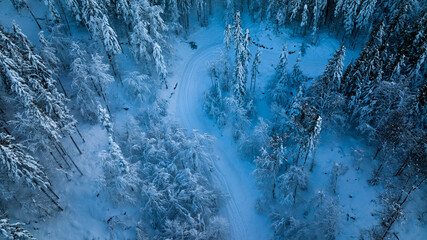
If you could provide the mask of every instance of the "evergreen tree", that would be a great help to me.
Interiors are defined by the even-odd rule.
[[[305,35],[306,29],[306,25],[308,24],[307,20],[308,22],[308,8],[307,4],[304,4],[301,20],[301,21],[300,25],[303,30],[303,36]]]
[[[335,53],[332,59],[330,59],[321,77],[315,81],[313,88],[319,95],[315,97],[319,99],[314,101],[319,102],[319,108],[322,113],[326,113],[328,115],[333,113],[329,112],[336,106],[331,105],[336,102],[334,100],[337,96],[338,92],[341,87],[341,84],[343,76],[344,59],[345,53],[345,48],[343,44]]]
[[[167,77],[167,72],[165,62],[163,58],[161,46],[160,48],[159,44],[155,43],[153,47],[153,56],[159,77],[162,83],[164,83],[167,90],[168,87],[166,79]]]
[[[279,62],[276,68],[276,75],[271,87],[270,94],[271,99],[281,106],[285,106],[288,101],[290,96],[289,94],[292,90],[290,84],[287,70],[288,54],[286,43],[283,46],[282,51],[280,55]]]
[[[41,165],[37,163],[35,159],[26,153],[21,145],[14,143],[15,139],[11,136],[0,132],[0,158],[1,168],[6,171],[11,181],[16,182],[23,183],[34,189],[47,189],[50,185],[49,180],[45,173]]]
[[[286,161],[285,153],[286,155],[285,149],[283,145],[283,140],[279,137],[274,137],[269,144],[269,148],[272,150],[269,150],[264,147],[261,148],[261,154],[256,157],[254,161],[256,165],[256,169],[252,172],[256,177],[258,182],[263,190],[267,192],[271,192],[273,200],[275,197],[275,193],[278,175],[283,165]]]
[[[371,18],[375,10],[375,5],[376,7],[377,0],[367,1],[366,0],[361,2],[357,17],[356,18],[356,27],[360,29],[364,27],[367,27],[370,22],[370,18]]]
[[[226,27],[225,31],[224,32],[224,38],[223,43],[225,47],[227,54],[228,55],[229,50],[231,46],[232,40],[232,27],[229,23]]]
[[[122,153],[122,150],[114,140],[113,132],[114,133],[112,124],[106,110],[99,105],[98,107],[99,111],[99,120],[108,133],[109,147],[108,152],[104,151],[99,155],[103,158],[104,164],[104,178],[105,186],[110,193],[114,201],[119,202],[123,200],[131,202],[131,203],[135,201],[135,197],[138,185],[140,181],[133,167],[126,161]]]
[[[6,217],[0,217],[0,235],[3,239],[8,240],[36,240],[32,234],[20,226],[24,225],[25,224],[19,223],[10,223],[8,218]]]
[[[288,170],[279,177],[278,182],[278,187],[283,195],[282,202],[288,205],[295,204],[296,202],[297,190],[299,189],[303,190],[307,188],[307,184],[308,178],[306,171],[301,167],[295,166],[291,166]]]
[[[252,88],[254,92],[256,87],[256,82],[257,76],[259,73],[259,65],[261,62],[260,57],[262,52],[260,48],[258,48],[256,53],[255,56],[252,66],[251,77],[251,88]]]
[[[61,65],[61,62],[57,55],[56,50],[52,45],[52,43],[45,38],[43,31],[39,31],[39,41],[41,42],[42,46],[40,53],[41,58],[42,57],[49,69],[51,69],[54,74],[58,74],[59,69]]]
[[[313,227],[316,238],[322,239],[326,239],[331,240],[336,239],[338,229],[340,210],[338,204],[331,198],[327,196],[323,191],[319,191],[311,200],[311,206],[314,212],[313,214],[314,226]]]

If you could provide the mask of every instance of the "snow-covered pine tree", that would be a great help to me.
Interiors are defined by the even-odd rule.
[[[7,172],[9,177],[11,181],[16,182],[20,182],[25,184],[34,189],[40,189],[42,188],[47,189],[50,185],[49,180],[44,171],[42,166],[31,156],[26,153],[25,152],[22,145],[14,143],[15,139],[11,136],[4,133],[0,133],[0,158],[1,168]]]
[[[314,165],[315,152],[318,142],[322,126],[322,118],[319,114],[314,122],[312,128],[308,129],[306,139],[307,137],[306,144],[305,149],[304,149],[306,153],[304,160],[303,167],[305,164],[307,159],[310,154],[312,159],[310,167],[310,171],[313,169]]]
[[[130,1],[128,0],[117,0],[112,2],[115,6],[115,11],[118,16],[127,24],[130,25],[131,23],[131,10],[132,12]]]
[[[358,9],[360,4],[360,0],[347,0],[349,1],[344,1],[343,7],[344,17],[344,29],[347,36],[350,36],[353,32],[357,24],[356,20],[357,16]]]
[[[132,20],[134,23],[133,27],[133,31],[130,36],[130,42],[132,46],[132,50],[135,57],[138,61],[148,61],[151,59],[150,50],[150,45],[153,40],[149,34],[148,35],[147,23],[143,17],[143,13],[140,8],[137,7],[132,13]]]
[[[16,125],[18,131],[30,131],[34,133],[29,136],[29,141],[42,147],[50,146],[49,142],[56,142],[67,133],[72,133],[75,129],[75,121],[70,114],[68,109],[65,105],[66,98],[58,92],[55,86],[55,82],[52,78],[50,70],[45,65],[40,56],[32,52],[32,48],[28,40],[15,23],[14,28],[15,33],[9,36],[2,32],[3,37],[2,40],[7,48],[2,48],[3,53],[0,54],[0,61],[4,78],[7,84],[6,85],[15,96],[17,101],[23,105],[25,111],[16,115],[20,121],[14,121]],[[35,145],[32,149],[37,149]]]
[[[290,19],[290,21],[291,21],[296,18],[298,12],[302,4],[301,0],[293,0],[289,2]]]
[[[41,31],[39,33],[39,40],[42,45],[42,47],[40,51],[40,55],[43,59],[45,62],[47,66],[52,72],[56,77],[57,75],[61,66],[61,62],[56,53],[56,49],[52,46],[52,43],[45,38],[44,33],[45,32]]]
[[[242,61],[241,60],[237,60],[234,72],[235,78],[233,86],[233,91],[235,99],[237,100],[239,104],[244,104],[244,98],[246,94],[246,75],[244,66]]]
[[[224,0],[224,9],[225,7],[224,16],[224,20],[225,24],[229,24],[233,22],[234,19],[235,21],[235,12],[236,14],[235,5],[235,0]]]
[[[233,135],[234,139],[241,139],[244,135],[245,137],[245,132],[247,128],[249,125],[249,120],[247,115],[247,111],[243,105],[238,100],[233,97],[230,97],[225,99],[227,105],[232,119]]]
[[[178,9],[180,13],[180,17],[179,19],[182,26],[187,32],[188,30],[190,25],[190,21],[191,5],[191,0],[181,0],[176,2],[178,2]]]
[[[241,104],[243,103],[243,98],[245,94],[246,86],[244,85],[246,76],[243,59],[242,56],[244,51],[243,42],[243,37],[240,19],[240,13],[241,12],[237,11],[235,17],[233,37],[234,37],[235,59],[234,79],[233,88],[233,92],[236,100]]]
[[[77,21],[80,22],[83,20],[82,17],[81,7],[80,4],[79,0],[65,0],[66,4],[66,5],[70,10],[73,14]]]
[[[261,62],[261,61],[260,57],[262,52],[261,48],[258,48],[253,61],[251,75],[251,79],[250,90],[251,88],[254,93],[255,91],[256,85],[256,81],[257,77],[260,72],[259,71],[259,65]]]
[[[285,23],[288,19],[288,9],[286,1],[282,0],[278,0],[274,1],[269,1],[268,6],[266,12],[267,17],[271,18],[277,26],[281,26],[285,24]]]
[[[230,74],[231,70],[230,69],[230,50],[233,39],[233,33],[232,26],[228,23],[224,32],[224,38],[223,43],[226,51],[223,55],[224,75],[222,84],[222,88],[226,91],[229,91],[231,83]]]
[[[286,162],[285,151],[282,138],[276,136],[271,139],[271,141],[269,144],[268,149],[264,147],[261,148],[261,154],[256,157],[254,161],[256,165],[256,168],[253,173],[257,179],[258,183],[263,190],[267,192],[267,196],[271,194],[272,199],[275,199],[276,194],[275,194],[278,175],[281,170],[282,166]]]
[[[300,26],[303,33],[303,37],[305,35],[307,27],[306,27],[308,24],[308,8],[307,4],[304,4],[303,11],[302,13]]]
[[[340,89],[343,76],[344,61],[345,51],[345,47],[343,44],[334,54],[332,59],[330,59],[321,77],[314,81],[313,88],[317,95],[316,94],[314,102],[318,102],[318,106],[321,113],[329,116],[333,114],[332,111],[337,107],[334,106],[335,100]]]
[[[244,64],[246,75],[248,75],[249,71],[250,59],[252,55],[249,49],[249,48],[252,44],[252,40],[250,36],[249,29],[246,29],[243,38],[243,48],[242,57]]]
[[[140,61],[144,61],[147,65],[149,72],[152,70],[148,64],[151,60],[155,63],[154,68],[160,80],[165,86],[167,89],[167,84],[166,80],[167,76],[167,67],[164,58],[168,45],[166,41],[166,32],[168,28],[162,17],[163,11],[161,7],[156,5],[152,5],[149,1],[143,0],[142,2],[134,1],[131,2],[132,12],[131,18],[133,25],[133,32],[130,37],[133,51],[136,58]]]
[[[166,65],[163,57],[162,50],[159,44],[158,43],[154,43],[153,50],[153,56],[155,63],[158,75],[160,79],[161,83],[163,83],[164,84],[166,89],[168,89],[168,86],[166,78],[168,73],[166,69]]]
[[[165,3],[164,11],[165,15],[164,19],[168,24],[170,29],[176,33],[177,35],[181,32],[183,27],[180,23],[180,14],[178,6],[178,1],[174,0],[166,0]]]
[[[135,171],[135,168],[125,159],[119,146],[114,140],[114,132],[110,117],[105,109],[100,105],[98,106],[99,114],[99,120],[108,133],[109,149],[100,153],[100,155],[103,159],[104,177],[105,187],[108,192],[110,192],[111,196],[116,203],[118,203],[123,200],[131,203],[135,203],[135,198],[138,191],[137,187],[141,181]]]
[[[57,196],[53,191],[49,180],[42,167],[33,157],[26,153],[22,145],[15,143],[15,139],[10,135],[4,133],[0,133],[0,167],[9,177],[10,181],[27,185],[32,189],[37,189],[44,193],[57,208],[61,211],[64,209],[46,192],[49,191],[57,197]]]
[[[133,96],[139,104],[147,103],[155,100],[155,95],[156,97],[157,90],[159,83],[147,75],[143,74],[141,74],[138,72],[133,72],[129,74],[129,76],[124,81],[124,83],[127,88],[127,89]],[[157,86],[154,89],[153,86]]]
[[[288,59],[288,52],[286,43],[284,43],[279,59],[279,62],[276,68],[276,73],[277,79],[283,83],[285,82],[281,80],[287,75],[287,69],[286,71]]]
[[[107,52],[107,55],[112,56],[119,54],[122,52],[121,46],[120,46],[117,34],[115,32],[111,27],[109,23],[108,19],[106,15],[103,15],[100,24],[100,28],[102,32],[101,36],[102,38],[103,44]]]
[[[369,24],[372,16],[375,10],[377,0],[373,0],[369,1],[365,0],[364,1],[362,0],[362,1],[360,4],[360,8],[358,12],[358,14],[356,18],[356,27],[360,29],[361,29],[365,27],[369,27]]]
[[[314,212],[313,215],[313,230],[315,237],[319,239],[332,240],[336,238],[338,231],[339,218],[341,210],[337,202],[330,197],[326,195],[323,191],[319,191],[310,201],[310,205]]]
[[[214,118],[219,126],[222,126],[226,124],[225,104],[223,99],[221,90],[220,85],[218,81],[218,78],[214,78],[214,84],[206,95],[206,99],[204,103],[204,108],[208,115]]]
[[[282,195],[282,203],[287,205],[291,205],[296,203],[298,189],[304,190],[307,188],[308,176],[306,171],[302,167],[296,166],[290,166],[290,168],[278,178],[278,188]]]
[[[231,47],[232,39],[233,35],[232,26],[229,24],[228,23],[224,31],[224,38],[223,43],[226,50],[228,56],[228,53]]]
[[[293,88],[298,88],[305,80],[305,78],[301,69],[300,68],[302,54],[301,50],[298,54],[295,65],[293,67],[292,74],[291,72],[290,86]]]
[[[290,93],[292,90],[292,86],[288,74],[287,70],[288,56],[288,52],[286,42],[283,46],[280,56],[278,65],[276,67],[276,73],[269,90],[269,96],[274,102],[283,107],[285,107],[290,97]]]
[[[320,17],[321,12],[320,11],[318,4],[318,0],[315,0],[315,3],[313,9],[313,18],[312,29],[311,40],[313,44],[316,44],[317,42],[317,34]]]
[[[25,65],[24,69],[21,74],[26,81],[28,85],[37,95],[37,104],[41,106],[44,112],[58,124],[63,135],[66,133],[71,133],[75,131],[76,127],[76,122],[66,105],[67,100],[63,94],[59,93],[55,85],[57,83],[53,78],[52,73],[48,68],[41,57],[33,52],[31,44],[27,38],[22,32],[18,25],[14,24],[14,31],[15,35],[18,39],[17,45],[22,48]]]
[[[8,218],[4,216],[0,216],[0,237],[2,237],[2,239],[9,240],[36,240],[36,239],[32,234],[22,227],[25,224],[19,223],[10,223]]]
[[[114,55],[121,53],[122,51],[117,35],[110,25],[109,20],[105,12],[106,12],[105,6],[101,5],[95,0],[82,0],[81,2],[82,20],[92,35],[95,39],[99,39],[102,43],[104,47],[112,68],[114,75],[118,75],[115,68]]]
[[[240,11],[238,11],[235,13],[234,22],[233,36],[234,40],[235,56],[236,61],[240,58],[243,52],[243,35],[240,16]]]
[[[53,20],[53,24],[55,25],[60,23],[61,21],[61,17],[53,1],[54,0],[44,0],[45,5],[47,5],[49,10],[49,17]]]

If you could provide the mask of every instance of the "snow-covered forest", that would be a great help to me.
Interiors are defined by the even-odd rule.
[[[47,239],[195,239],[203,240],[338,239],[380,240],[427,239],[427,62],[427,1],[420,0],[0,0],[0,239],[10,240]]]

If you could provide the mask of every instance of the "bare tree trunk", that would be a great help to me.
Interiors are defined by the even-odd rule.
[[[82,139],[83,143],[85,143],[85,140],[77,127],[76,125],[75,128],[77,132],[81,139]]]
[[[80,149],[71,135],[69,135],[70,138],[77,149],[80,154],[82,154],[82,151]]]
[[[32,11],[27,4],[27,3],[24,2],[25,6],[32,16],[34,20],[38,26],[41,31],[42,29],[42,28],[37,19],[33,13]]]
[[[56,144],[54,144],[55,147],[57,151],[68,167],[69,168],[71,168],[71,166],[68,162],[63,155],[63,153],[61,152]]]
[[[62,166],[53,154],[51,151],[50,154],[58,165],[62,170],[64,168]]]
[[[48,190],[58,199],[59,199],[59,196],[54,192],[50,186],[47,186]]]
[[[110,115],[112,115],[108,104],[103,90],[102,87],[102,85],[100,79],[98,79],[98,83],[100,88],[100,92],[105,104],[108,111]]]
[[[409,159],[410,157],[408,156],[402,164],[398,170],[394,175],[394,176],[398,176],[399,175],[405,170],[408,165]]]
[[[84,174],[82,172],[71,157],[65,150],[62,145],[63,144],[59,143],[58,144],[61,149],[69,159],[77,170],[83,177]]]
[[[42,188],[40,188],[41,190],[49,199],[60,211],[63,211],[64,210],[51,196],[47,194],[45,190]]]
[[[62,82],[58,76],[58,83],[60,84],[61,88],[63,91],[66,97],[68,98],[68,96],[66,92],[64,87],[63,86]]]
[[[294,205],[296,201],[296,197],[297,189],[298,185],[296,185],[294,189],[293,202]]]

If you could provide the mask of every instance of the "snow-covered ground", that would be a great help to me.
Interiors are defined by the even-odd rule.
[[[214,17],[207,28],[196,27],[188,34],[188,40],[175,39],[172,45],[174,57],[169,60],[170,66],[169,89],[162,91],[162,96],[169,101],[169,116],[180,123],[182,127],[215,136],[212,153],[218,157],[214,164],[214,184],[224,194],[225,198],[219,213],[229,221],[232,239],[269,239],[273,237],[270,218],[265,214],[259,213],[255,210],[255,203],[262,195],[252,175],[255,166],[251,161],[242,157],[237,150],[237,145],[228,129],[220,129],[203,111],[203,95],[211,85],[207,70],[207,63],[219,58],[222,47],[224,25],[220,17]],[[29,229],[38,239],[111,239],[109,228],[114,228],[113,217],[135,226],[138,219],[136,206],[116,206],[99,192],[99,181],[102,175],[102,161],[98,155],[100,151],[107,148],[106,132],[99,126],[80,124],[80,128],[87,143],[79,142],[84,155],[78,155],[69,142],[68,149],[85,176],[73,175],[53,180],[60,198],[59,202],[66,210],[53,217],[36,222],[29,222]],[[337,188],[337,198],[342,207],[341,222],[341,230],[338,239],[358,239],[360,231],[374,225],[377,220],[373,214],[377,206],[377,195],[382,191],[381,186],[372,187],[366,182],[372,173],[371,157],[373,150],[363,144],[357,136],[341,136],[326,132],[321,135],[320,145],[317,150],[315,167],[309,178],[309,189],[303,194],[306,200],[319,190],[327,191],[332,163],[341,163],[349,169],[339,178]],[[291,36],[290,31],[279,34],[273,33],[265,23],[252,23],[249,17],[244,17],[243,26],[250,29],[253,40],[269,48],[263,49],[259,79],[256,91],[258,115],[268,120],[270,116],[264,93],[264,87],[272,77],[283,45],[286,41],[289,51],[294,53],[289,55],[289,67],[293,66],[302,42],[300,38]],[[328,60],[341,43],[322,34],[317,46],[308,46],[307,51],[301,62],[301,68],[306,76],[315,77],[321,74]],[[16,13],[9,1],[0,1],[0,23],[10,28],[12,19],[15,19],[32,41],[36,44],[38,29],[28,12]],[[120,84],[116,83],[110,97],[114,120],[118,126],[136,114],[132,99],[128,97]],[[400,239],[423,239],[427,234],[425,226],[409,223],[414,231],[403,231]],[[128,53],[116,58],[124,76],[129,72],[138,68]],[[135,233],[133,228],[114,232],[116,239],[135,239]],[[346,65],[357,56],[358,50],[347,50]],[[42,15],[37,9],[40,3],[29,2],[36,15]],[[416,203],[408,205],[413,208],[423,203],[422,199],[416,199]],[[191,49],[189,41],[193,41],[198,45],[197,49]],[[251,46],[251,50],[254,54],[257,47]],[[129,111],[124,111],[123,106],[130,107]]]
[[[210,85],[207,73],[207,63],[216,59],[222,46],[222,27],[216,22],[206,29],[200,29],[188,37],[189,41],[195,41],[198,45],[198,49],[192,50],[187,42],[179,42],[176,48],[179,58],[174,66],[173,76],[170,80],[171,87],[178,84],[176,89],[170,97],[170,112],[180,122],[183,127],[196,130],[210,134],[216,138],[213,148],[218,158],[215,162],[215,183],[226,197],[224,207],[221,212],[229,221],[231,228],[233,239],[268,239],[272,237],[268,216],[256,214],[254,206],[257,199],[261,196],[256,186],[255,180],[251,174],[254,166],[250,163],[242,160],[239,155],[232,137],[228,132],[222,132],[207,118],[202,109],[203,95]]]

